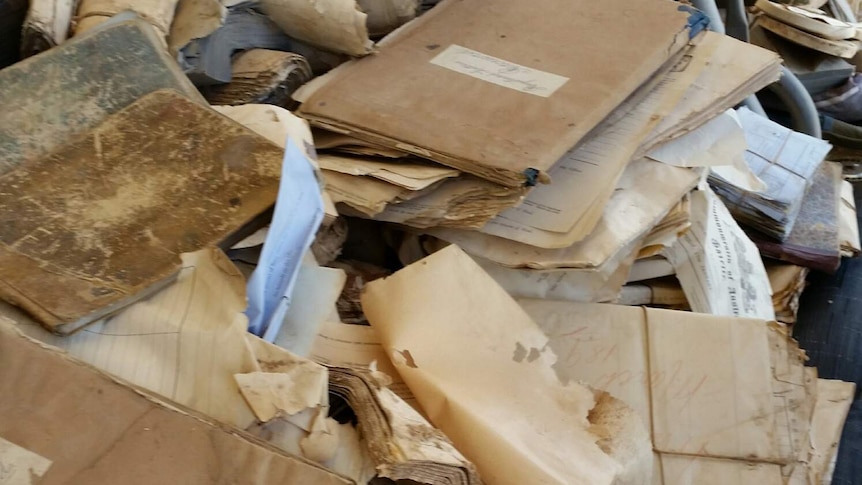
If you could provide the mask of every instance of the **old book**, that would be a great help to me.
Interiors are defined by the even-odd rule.
[[[0,125],[0,176],[24,163],[41,157],[97,126],[108,116],[124,108],[145,94],[161,89],[173,89],[204,105],[204,99],[161,47],[159,38],[152,27],[142,20],[134,19],[116,23],[71,40],[56,48],[0,71],[0,104],[3,108],[3,121]]]
[[[536,183],[553,164],[662,67],[670,68],[678,53],[702,27],[702,16],[669,1],[621,0],[601,2],[546,0],[525,3],[513,0],[445,2],[382,41],[376,54],[349,63],[297,94],[302,102],[299,114],[322,125],[386,147],[397,148],[508,186]]]
[[[1,176],[5,189],[0,195],[0,205],[4,206],[0,234],[0,293],[4,299],[23,308],[54,332],[69,333],[150,294],[172,279],[181,267],[179,254],[222,243],[227,247],[241,238],[240,231],[273,205],[277,194],[283,150],[238,124],[169,90],[151,93],[110,118],[93,131],[49,155],[14,167]]]

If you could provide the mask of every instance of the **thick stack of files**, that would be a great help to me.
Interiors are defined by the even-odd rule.
[[[818,168],[831,148],[829,143],[791,130],[753,113],[745,108],[740,108],[738,115],[743,127],[748,147],[745,154],[745,160],[748,166],[767,186],[763,192],[745,190],[714,173],[710,175],[710,183],[715,191],[723,198],[736,219],[747,226],[779,241],[787,239],[799,213],[804,197]]]
[[[589,189],[580,196],[590,214],[570,214],[541,224],[565,239],[581,239],[601,216],[601,204],[607,200],[637,144],[619,138],[647,130],[656,109],[670,110],[690,83],[668,83],[666,79],[700,37],[706,18],[670,2],[620,2],[612,5],[581,2],[575,7],[551,0],[528,6],[509,0],[445,3],[384,39],[375,55],[355,60],[308,84],[295,97],[303,103],[297,113],[341,139],[327,147],[357,157],[355,165],[389,164],[388,172],[401,172],[405,161],[425,160],[424,166],[456,171],[444,181],[408,192],[396,184],[380,184],[380,178],[341,169],[331,177],[341,202],[364,216],[418,228],[445,227],[479,229],[496,216],[520,203],[532,186],[555,187],[552,197],[571,188],[571,180],[578,177]],[[625,46],[609,41],[623,35],[636,37],[638,42]],[[622,9],[637,15],[608,18],[608,13]],[[567,46],[589,41],[594,49],[572,49]],[[488,29],[473,29],[468,26],[477,21],[490,22]],[[607,159],[608,169],[588,170]],[[612,126],[626,133],[608,137]],[[634,110],[649,97],[649,109]],[[651,20],[647,29],[634,18]],[[597,159],[605,149],[614,150],[603,159]],[[351,159],[341,157],[340,164],[349,167]],[[545,205],[546,201],[527,201],[529,205]],[[578,153],[571,152],[576,145],[586,146]],[[596,18],[608,19],[599,29]],[[362,155],[351,149],[363,145]]]

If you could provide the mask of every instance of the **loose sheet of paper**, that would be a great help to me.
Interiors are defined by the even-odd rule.
[[[758,249],[741,229],[722,202],[708,189],[693,192],[691,197],[692,225],[689,231],[678,239],[677,244],[662,253],[674,267],[693,311],[728,316],[743,316],[771,320],[775,318],[771,297],[771,287]]]
[[[650,476],[652,459],[643,425],[634,419],[631,428],[616,431],[614,441],[630,446],[627,458],[609,456],[595,442],[599,438],[588,430],[597,400],[592,391],[579,384],[561,385],[551,367],[557,358],[547,346],[548,340],[522,309],[459,248],[452,245],[389,276],[369,283],[362,298],[363,309],[372,325],[380,332],[384,347],[428,416],[478,468],[485,482],[499,484],[547,483],[630,483],[621,477],[634,470],[637,477]]]
[[[0,484],[5,485],[30,485],[39,481],[39,478],[43,476],[51,466],[52,461],[44,457],[0,437]]]
[[[47,332],[34,322],[23,323],[18,326],[27,335],[65,350],[78,359],[223,422],[244,428],[253,422],[254,418],[233,381],[233,374],[256,371],[257,367],[245,339],[247,321],[242,312],[245,307],[245,284],[243,276],[220,250],[206,249],[195,253],[183,254],[183,267],[176,282],[150,298],[132,305],[122,312],[66,337],[59,337]]]
[[[314,263],[303,263],[300,268],[292,299],[300,303],[289,307],[281,328],[274,339],[275,344],[299,356],[308,356],[322,324],[330,317],[335,308],[335,304],[346,282],[346,275],[343,270],[334,268],[321,267]]]
[[[600,268],[613,258],[623,259],[622,251],[634,241],[646,235],[683,196],[697,184],[700,175],[690,169],[679,168],[645,159],[640,159],[631,163],[616,186],[618,189],[605,207],[602,219],[588,238],[567,248],[557,249],[544,249],[476,232],[460,231],[445,229],[431,229],[429,233],[444,240],[457,244],[470,254],[482,257],[507,267],[526,267],[538,269],[563,268]],[[617,266],[608,266],[612,271]]]
[[[777,418],[783,418],[791,407],[775,412],[776,395],[772,392],[777,376],[773,373],[767,321],[715,316],[684,312],[608,305],[526,299],[518,302],[549,337],[549,345],[559,357],[554,369],[562,380],[580,381],[609,392],[629,403],[652,429],[654,450],[664,452],[729,458],[777,463],[789,459],[777,434]]]
[[[259,4],[264,13],[268,16],[289,36],[328,51],[356,56],[362,56],[370,53],[373,44],[368,37],[366,22],[366,14],[359,9],[355,0],[261,0]]]
[[[323,217],[323,205],[313,168],[292,140],[288,140],[283,163],[281,181],[272,222],[257,267],[248,282],[248,302],[249,330],[269,341],[274,341],[289,307],[302,256],[309,248]]]

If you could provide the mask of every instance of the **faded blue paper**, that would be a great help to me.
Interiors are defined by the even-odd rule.
[[[289,139],[286,145],[278,196],[272,220],[257,267],[250,277],[247,288],[249,306],[246,312],[249,320],[249,331],[272,342],[277,334],[287,311],[303,255],[309,248],[322,221],[324,213],[320,189],[312,167],[301,150]]]

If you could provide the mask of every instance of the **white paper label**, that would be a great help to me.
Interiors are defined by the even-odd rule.
[[[31,479],[41,477],[48,469],[51,465],[52,461],[2,438],[0,438],[0,485],[31,485]]]
[[[491,83],[518,91],[542,97],[549,97],[558,89],[569,80],[569,78],[541,71],[520,65],[453,44],[449,46],[429,62],[433,64]]]

